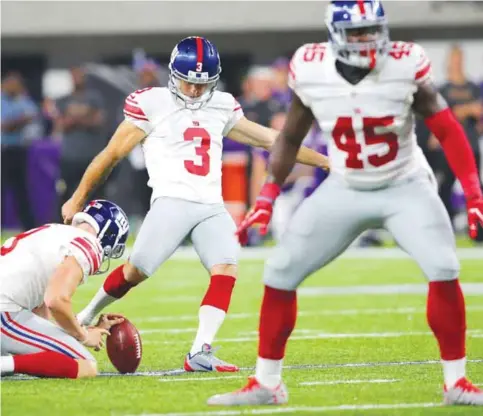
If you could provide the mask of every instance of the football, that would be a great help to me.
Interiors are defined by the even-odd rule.
[[[110,360],[114,367],[121,373],[134,373],[140,364],[142,356],[142,344],[140,334],[134,325],[128,320],[125,317],[123,322],[110,328],[110,336],[107,337],[106,344],[107,353]]]

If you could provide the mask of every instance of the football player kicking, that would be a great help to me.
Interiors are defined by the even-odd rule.
[[[170,72],[169,88],[148,88],[136,91],[126,99],[124,109],[125,120],[121,123],[107,146],[90,164],[73,196],[61,209],[67,223],[94,188],[122,158],[126,157],[137,144],[142,143],[149,179],[149,186],[153,188],[152,204],[136,239],[129,261],[113,271],[90,303],[77,317],[86,325],[105,307],[125,295],[132,288],[153,274],[173,253],[189,235],[201,260],[212,278],[199,310],[199,327],[193,344],[184,361],[185,371],[208,371],[233,372],[239,369],[215,357],[211,345],[228,309],[236,277],[239,245],[235,235],[236,225],[224,207],[221,192],[222,138],[226,136],[236,141],[270,149],[279,132],[261,126],[246,119],[240,106],[231,94],[215,91],[221,70],[220,60],[216,47],[203,37],[189,37],[178,43],[172,53],[169,66]],[[299,162],[327,168],[327,157],[307,148],[301,148],[297,158]]]
[[[57,224],[48,224],[25,232],[7,240],[1,248],[0,267],[0,306],[1,356],[0,363],[1,375],[20,373],[43,377],[73,378],[94,377],[97,373],[96,360],[86,347],[98,350],[104,345],[103,336],[109,334],[109,329],[123,320],[120,315],[109,314],[102,316],[96,326],[86,328],[79,324],[72,310],[71,299],[78,286],[86,281],[88,276],[99,273],[104,260],[108,269],[110,258],[118,258],[123,254],[129,230],[127,218],[122,210],[116,204],[103,200],[96,200],[89,203],[83,211],[75,214],[71,225]],[[51,318],[55,318],[56,324],[52,323]]]
[[[285,126],[273,148],[269,176],[252,211],[240,226],[240,230],[257,223],[266,226],[270,220],[273,203],[293,165],[300,144],[315,117],[329,141],[330,176],[297,210],[280,242],[266,263],[264,274],[265,289],[260,316],[258,355],[255,374],[244,388],[235,392],[210,397],[208,403],[214,405],[249,405],[282,404],[288,401],[287,390],[281,379],[282,365],[287,341],[295,325],[297,309],[296,288],[312,273],[338,257],[361,232],[371,227],[383,227],[389,230],[400,246],[418,263],[428,280],[427,320],[439,346],[444,377],[444,400],[446,404],[483,405],[483,392],[466,378],[465,332],[466,328],[464,299],[458,278],[460,270],[452,228],[446,211],[432,183],[414,134],[414,112],[423,117],[428,127],[439,140],[450,165],[462,185],[466,196],[470,236],[475,237],[478,222],[483,222],[483,199],[475,161],[465,134],[432,83],[430,62],[419,45],[401,42],[391,43],[382,5],[379,1],[334,1],[328,6],[327,21],[330,43],[303,45],[295,54],[291,63],[290,86],[295,95]]]

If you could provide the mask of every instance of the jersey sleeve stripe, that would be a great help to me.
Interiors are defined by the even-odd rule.
[[[93,262],[94,268],[94,272],[98,270],[100,266],[100,254],[94,245],[93,245],[88,239],[79,237],[73,240],[77,242],[83,246],[88,252]]]
[[[131,105],[127,103],[125,103],[124,110],[130,113],[137,115],[137,116],[146,117],[146,115],[143,110],[139,107]]]
[[[431,65],[428,61],[427,65],[416,73],[415,78],[417,80],[419,80],[429,73],[429,72],[431,69]]]
[[[289,65],[289,75],[294,81],[295,79],[295,74],[293,62],[292,60]]]
[[[89,271],[89,275],[92,274],[93,274],[93,264],[92,260],[89,256],[88,252],[78,243],[74,241],[72,241],[71,244],[82,252],[87,259],[89,263],[90,266]]]
[[[139,103],[133,99],[132,99],[129,97],[127,97],[126,100],[127,103],[133,104],[137,106],[139,105]]]
[[[137,120],[146,121],[150,121],[145,117],[141,117],[134,114],[130,113],[125,110],[124,111],[125,116],[127,116],[133,118]]]
[[[242,107],[239,105],[235,107],[233,111],[236,111],[241,109]]]

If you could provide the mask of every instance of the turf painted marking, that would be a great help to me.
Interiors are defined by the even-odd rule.
[[[207,377],[200,377],[178,378],[173,378],[159,379],[160,382],[189,382],[210,381],[216,381],[228,379],[235,379],[246,378],[246,376],[244,375],[233,375],[231,376]]]
[[[428,290],[428,284],[398,284],[396,285],[372,285],[350,286],[328,287],[303,287],[297,290],[300,296],[311,297],[325,296],[344,295],[368,295],[405,294],[410,295],[423,294],[427,294]],[[466,296],[476,296],[483,295],[483,283],[464,283],[461,285],[463,291]]]
[[[298,311],[298,317],[327,316],[380,315],[378,314],[403,314],[426,313],[426,308],[404,307],[402,308],[377,308],[355,309],[342,309],[311,311]],[[198,322],[198,317],[196,313],[188,315],[170,316],[162,316],[131,318],[130,319],[137,324],[146,323],[169,322],[189,321]],[[260,317],[258,313],[232,313],[227,315],[226,320],[240,320]],[[483,306],[472,305],[466,307],[466,311],[483,311]]]
[[[410,258],[408,254],[398,248],[365,248],[351,247],[343,253],[339,258],[358,259],[366,259],[370,258],[375,259],[405,259]],[[239,255],[239,259],[258,260],[266,260],[273,252],[273,248],[269,247],[257,247],[255,248],[242,248]],[[474,248],[457,248],[456,252],[459,259],[466,259],[475,260],[483,259],[483,249],[476,247]],[[199,257],[193,247],[179,247],[171,258],[185,260],[195,260],[199,261]]]
[[[404,409],[415,408],[428,408],[441,406],[441,403],[400,403],[398,404],[376,404],[354,405],[347,405],[331,406],[317,407],[315,406],[273,407],[261,409],[232,410],[209,411],[201,412],[167,413],[146,413],[135,415],[138,416],[226,416],[249,415],[256,415],[273,414],[302,412],[307,413],[315,413],[339,411],[353,411],[376,410]]]
[[[302,382],[298,384],[301,386],[326,385],[352,384],[375,384],[390,383],[394,383],[402,380],[396,379],[368,379],[364,380],[362,379],[360,380],[343,380],[321,381],[316,381]]]
[[[324,333],[313,329],[314,333],[295,335],[290,338],[291,341],[298,340],[329,339],[348,339],[371,338],[396,338],[418,336],[426,336],[433,335],[433,333],[428,331],[417,331],[395,332],[354,333]],[[217,340],[221,343],[235,343],[257,341],[258,339],[255,333],[249,333],[254,335],[253,336],[249,336],[233,338],[224,338]],[[143,344],[157,344],[166,345],[179,344],[179,340],[170,340],[166,341],[152,340],[143,340]],[[467,333],[470,336],[478,335],[479,336],[483,336],[482,330],[468,330]],[[154,331],[163,331],[161,330],[151,330]]]
[[[397,379],[379,379],[353,380],[348,379],[344,380],[320,381],[315,381],[303,382],[299,383],[300,386],[321,385],[328,385],[351,384],[371,384],[394,383],[402,380]],[[173,377],[159,379],[160,382],[190,382],[217,381],[229,379],[243,379],[247,377],[244,375],[230,375],[232,376],[204,377],[171,378]]]
[[[305,370],[322,369],[345,368],[371,368],[380,367],[403,366],[436,365],[440,365],[441,364],[439,360],[428,360],[424,361],[414,361],[392,362],[353,363],[327,364],[306,364],[283,366],[284,370]],[[191,374],[182,369],[172,369],[174,370],[141,372],[125,374],[110,372],[99,373],[99,377],[151,377],[174,376],[186,375]],[[23,375],[16,375],[12,376],[6,376],[2,377],[2,381],[9,381],[32,380],[36,378],[34,377]],[[483,363],[483,359],[474,359],[472,360],[467,360],[468,363]],[[240,371],[253,371],[255,367],[242,367]]]

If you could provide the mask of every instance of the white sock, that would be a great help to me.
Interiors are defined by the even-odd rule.
[[[447,388],[453,387],[460,378],[465,377],[466,373],[466,358],[462,358],[462,359],[446,361],[442,360],[443,369],[444,377],[444,381]]]
[[[106,293],[102,285],[91,301],[82,311],[77,314],[77,318],[79,322],[83,325],[89,325],[98,313],[99,313],[106,307],[118,299],[111,296]]]
[[[259,383],[264,386],[270,388],[275,388],[279,386],[281,382],[282,368],[283,360],[274,360],[258,357],[257,359],[255,376]]]
[[[190,353],[191,356],[201,351],[203,344],[209,344],[211,345],[226,316],[226,312],[222,310],[209,305],[202,305],[199,310],[199,327],[193,344]]]
[[[0,371],[1,375],[3,375],[14,372],[14,361],[13,356],[1,356],[0,359]]]

